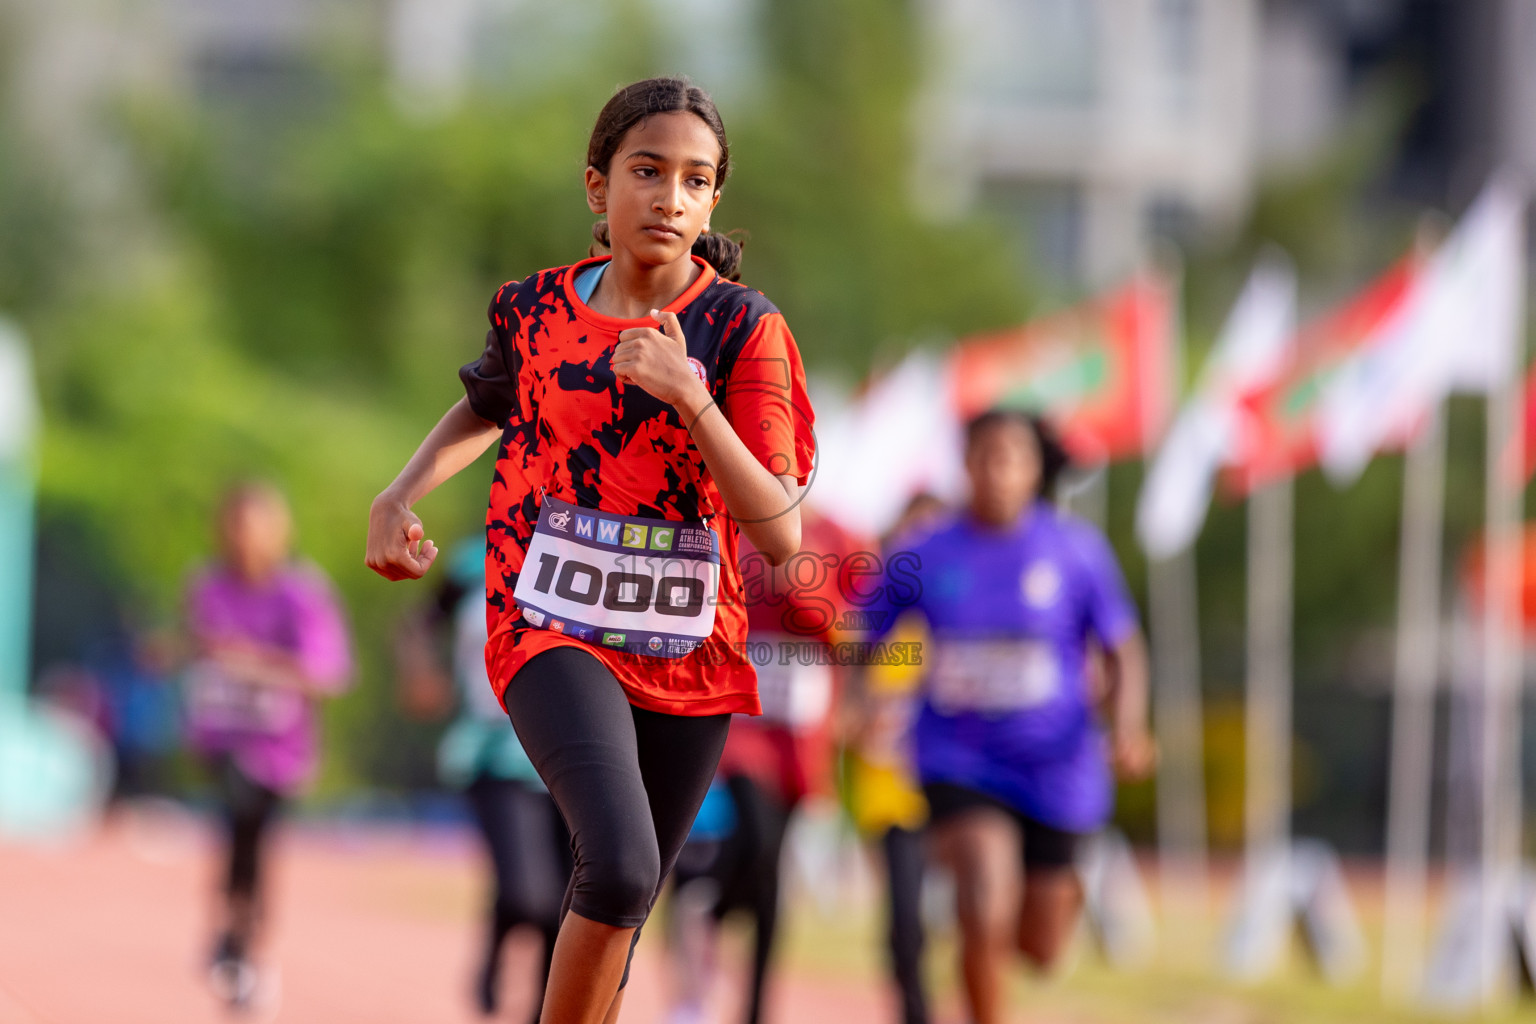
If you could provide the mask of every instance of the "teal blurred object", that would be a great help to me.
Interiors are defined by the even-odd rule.
[[[20,696],[25,693],[29,651],[34,543],[34,519],[33,448],[37,417],[29,352],[18,330],[7,321],[0,320],[0,533],[8,550],[20,556],[0,577],[0,695]]]
[[[105,743],[90,727],[70,713],[10,693],[0,698],[0,839],[52,840],[79,829],[94,818],[109,790],[111,767]]]
[[[79,826],[93,816],[107,792],[110,769],[104,742],[89,727],[65,712],[27,699],[34,550],[34,441],[37,421],[36,402],[28,350],[18,330],[8,321],[0,320],[0,535],[16,559],[0,577],[0,837],[51,838]]]

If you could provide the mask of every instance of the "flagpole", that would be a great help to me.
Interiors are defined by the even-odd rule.
[[[1175,882],[1186,890],[1203,921],[1208,905],[1208,881],[1201,694],[1201,663],[1199,645],[1196,562],[1192,544],[1167,558],[1149,560],[1149,613],[1157,699],[1153,702],[1154,726],[1158,748],[1156,809],[1162,900],[1165,918],[1169,912]]]
[[[1504,802],[1509,818],[1505,832],[1505,856],[1512,887],[1524,866],[1523,764],[1524,679],[1525,675],[1524,620],[1525,547],[1523,477],[1504,479],[1505,514],[1511,542],[1520,555],[1504,568],[1508,576],[1505,606],[1505,684],[1509,697],[1508,713],[1503,722],[1507,738],[1506,772],[1507,788]],[[1502,389],[1503,421],[1517,465],[1523,463],[1524,440],[1519,423],[1522,395],[1515,376],[1511,376]]]
[[[1265,921],[1259,888],[1265,865],[1275,865],[1288,889],[1291,788],[1291,661],[1294,554],[1294,478],[1287,474],[1251,493],[1248,503],[1247,660],[1247,698],[1245,716],[1246,779],[1245,796],[1245,881],[1250,910],[1257,915],[1254,924],[1261,934],[1266,928],[1289,928],[1289,917]],[[1265,974],[1274,964],[1257,962],[1247,965],[1248,974]],[[1262,939],[1256,948],[1269,947]]]
[[[1106,530],[1108,499],[1108,462],[1104,461],[1085,466],[1062,497],[1061,506],[1072,515],[1102,530]]]
[[[1494,298],[1504,298],[1502,317],[1485,326],[1497,335],[1503,369],[1492,375],[1486,406],[1485,456],[1486,504],[1483,644],[1485,692],[1483,711],[1481,873],[1479,959],[1482,1005],[1490,1005],[1504,994],[1510,948],[1507,912],[1515,895],[1521,856],[1522,804],[1520,715],[1521,653],[1518,633],[1520,588],[1524,560],[1521,530],[1523,479],[1519,474],[1500,471],[1504,458],[1523,465],[1523,436],[1519,430],[1520,372],[1524,357],[1525,197],[1497,176],[1485,192],[1504,202],[1508,233],[1494,236],[1499,260],[1482,264],[1482,273],[1493,277]]]
[[[1440,582],[1445,475],[1446,433],[1443,411],[1437,408],[1408,452],[1405,461],[1398,584],[1398,613],[1395,659],[1383,930],[1382,990],[1385,997],[1406,999],[1422,969],[1427,861],[1432,778],[1434,697],[1439,661]]]
[[[1166,558],[1148,558],[1149,635],[1153,674],[1152,724],[1159,754],[1156,770],[1156,817],[1159,851],[1159,890],[1165,921],[1171,917],[1173,889],[1180,886],[1187,894],[1203,927],[1209,907],[1206,819],[1203,754],[1204,746],[1197,566],[1193,538],[1184,547]],[[1161,440],[1161,424],[1152,422],[1151,412],[1162,407],[1175,409],[1185,376],[1185,342],[1182,311],[1183,262],[1177,248],[1164,244],[1152,257],[1154,272],[1170,294],[1170,371],[1167,381],[1143,380],[1142,404],[1149,417],[1142,425],[1146,451]],[[1155,355],[1148,350],[1153,340],[1143,339],[1146,365],[1155,365]]]
[[[1520,547],[1521,489],[1517,480],[1499,470],[1499,461],[1511,447],[1522,444],[1515,423],[1518,403],[1518,374],[1505,374],[1486,402],[1486,517],[1484,562],[1483,671],[1484,677],[1480,872],[1482,920],[1478,938],[1481,1002],[1486,1007],[1501,997],[1507,964],[1507,938],[1503,920],[1518,866],[1522,823],[1518,724],[1520,656],[1515,638],[1517,581]]]
[[[1504,791],[1503,859],[1507,873],[1505,894],[1514,897],[1524,860],[1523,774],[1522,769],[1524,650],[1523,594],[1525,581],[1524,478],[1519,472],[1498,472],[1497,460],[1492,460],[1488,469],[1498,483],[1498,506],[1505,551],[1515,552],[1501,564],[1501,592],[1502,688],[1507,698],[1506,714],[1500,723],[1505,732]],[[1497,417],[1503,458],[1508,458],[1515,467],[1525,465],[1525,438],[1522,427],[1524,392],[1522,380],[1525,354],[1524,249],[1525,232],[1521,231],[1519,269],[1513,317],[1516,326],[1510,341],[1513,351],[1509,372],[1499,377],[1490,414]]]

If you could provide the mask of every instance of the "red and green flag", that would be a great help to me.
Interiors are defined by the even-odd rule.
[[[1393,322],[1411,296],[1421,260],[1413,255],[1405,257],[1349,301],[1303,327],[1292,344],[1289,364],[1269,382],[1241,396],[1237,451],[1227,481],[1232,490],[1242,495],[1284,476],[1295,474],[1317,464],[1319,452],[1318,411],[1328,386],[1351,357],[1373,341]]]
[[[1169,281],[1147,272],[1109,292],[1065,310],[1015,328],[964,338],[951,355],[950,400],[961,421],[993,407],[1024,409],[1047,417],[1061,432],[1063,441],[1075,458],[1088,462],[1140,457],[1154,445],[1172,411],[1176,298]]]

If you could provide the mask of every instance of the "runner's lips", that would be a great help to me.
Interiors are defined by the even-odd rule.
[[[656,237],[671,238],[682,238],[682,233],[678,230],[668,225],[660,224],[646,225],[643,230],[647,233]]]

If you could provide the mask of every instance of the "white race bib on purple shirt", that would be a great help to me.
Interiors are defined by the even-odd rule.
[[[1061,691],[1061,669],[1052,644],[1046,640],[1000,638],[996,639],[942,639],[931,642],[932,658],[927,680],[928,697],[935,710],[950,715],[968,712],[998,714],[1027,710],[1052,701]]]
[[[189,668],[184,681],[189,720],[198,728],[207,732],[229,734],[277,734],[291,729],[303,715],[304,698],[296,692],[244,682],[233,677],[212,661],[199,661]]]

